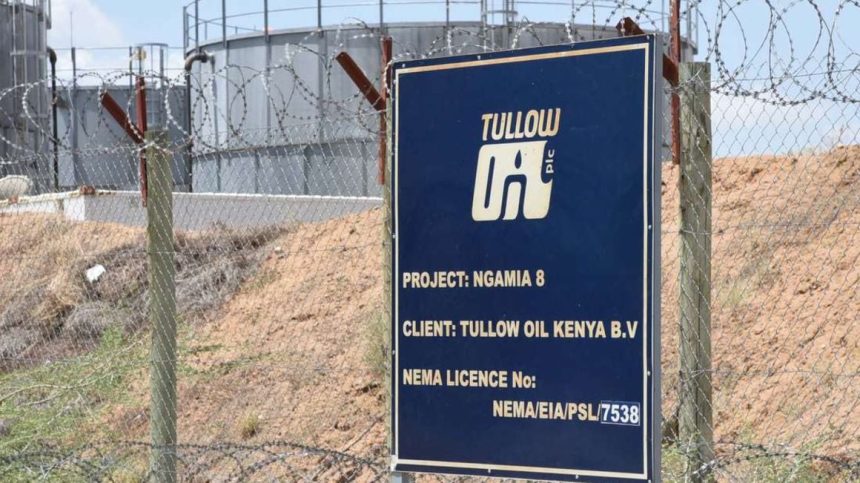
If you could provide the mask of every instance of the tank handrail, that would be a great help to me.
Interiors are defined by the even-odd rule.
[[[316,10],[320,7],[314,5],[275,8],[266,10],[256,10],[229,14],[222,17],[228,19],[262,15],[266,13],[278,13]],[[447,0],[388,0],[382,5],[393,7],[421,5],[445,5]],[[569,0],[517,0],[517,5],[533,5],[569,7],[571,4]],[[352,3],[322,5],[322,10],[355,7],[374,7],[379,6],[379,1],[366,0]],[[592,0],[596,7],[618,9],[618,3],[613,0]],[[480,5],[480,0],[449,0],[447,4],[454,5]],[[653,8],[637,8],[635,11],[663,16],[667,15],[664,11]],[[220,17],[213,17],[209,18],[201,17],[199,22],[221,26]],[[255,30],[250,28],[227,24],[227,28],[236,28],[248,30]],[[193,1],[185,6],[194,5]],[[190,13],[188,17],[194,17]]]
[[[355,0],[347,3],[307,5],[272,8],[225,14],[209,18],[198,16],[186,9],[206,2],[206,0],[191,0],[184,6],[187,21],[183,21],[185,44],[206,42],[220,38],[217,34],[211,37],[207,34],[204,38],[198,38],[195,34],[200,26],[208,26],[219,27],[223,30],[233,30],[235,36],[241,31],[246,33],[265,32],[265,28],[251,27],[227,23],[228,20],[248,17],[263,16],[280,13],[318,11],[318,19],[322,19],[321,12],[335,9],[378,7],[382,13],[387,8],[395,8],[422,5],[452,6],[473,5],[481,5],[481,0]],[[570,8],[572,14],[584,6],[589,6],[590,8],[615,12],[620,9],[618,0],[590,0],[582,2],[579,8],[569,0],[517,0],[513,5],[532,6],[549,6]],[[665,0],[662,0],[655,5],[663,5],[663,8],[646,8],[653,2],[648,2],[644,8],[637,8],[631,4],[629,8],[665,23],[669,17],[665,6]],[[483,16],[493,16],[506,11],[484,11]],[[688,1],[686,11],[692,8],[697,8],[698,2]],[[698,16],[694,21],[698,28]],[[688,32],[688,38],[692,32]]]
[[[96,47],[78,46],[76,45],[72,47],[58,47],[54,49],[59,52],[66,52],[71,51],[74,47],[78,52],[85,51],[126,51],[130,48],[134,48],[152,45],[164,45],[162,48],[169,51],[181,51],[183,47],[175,46],[170,46],[166,44],[148,43],[144,44],[140,44],[123,46],[108,46]]]

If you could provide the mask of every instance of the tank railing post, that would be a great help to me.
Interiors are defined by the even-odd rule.
[[[325,76],[325,67],[328,63],[328,47],[327,38],[322,26],[322,8],[323,10],[322,0],[317,0],[317,35],[318,39],[317,54],[319,58],[318,64],[317,81],[317,112],[318,118],[317,141],[321,144],[325,136],[325,132],[323,122],[325,116],[323,99],[325,86],[324,82]]]
[[[191,81],[190,72],[186,70],[185,77],[186,84],[185,89],[185,128],[186,132],[184,141],[185,145],[185,180],[187,180],[187,191],[190,193],[194,191],[193,178],[194,178],[193,165],[193,145],[192,124]]]
[[[225,125],[229,127],[230,83],[226,80],[229,73],[230,59],[229,43],[227,39],[227,27],[226,0],[222,0],[221,5],[222,46],[224,50],[224,74],[225,78],[223,99],[224,97],[224,109]],[[225,128],[225,144],[229,147],[231,136],[231,131]],[[219,176],[219,192],[221,188]],[[220,170],[220,160],[219,162],[219,172]]]
[[[263,0],[263,15],[264,35],[265,39],[268,45],[270,39],[269,36],[269,13],[268,0]],[[268,68],[268,62],[267,65]]]
[[[487,0],[481,0],[480,4],[481,14],[481,26],[482,48],[484,51],[488,50],[488,45],[487,41],[488,33],[488,21]]]
[[[187,5],[182,7],[183,35],[183,55],[187,54],[188,47],[189,43],[188,34],[188,18]]]
[[[699,30],[700,20],[700,8],[698,3],[694,4],[695,12],[693,16],[695,22],[694,27],[695,30],[692,37],[688,37],[688,44],[691,42],[698,47]]]
[[[661,32],[665,32],[666,30],[666,0],[662,0],[664,1],[661,1]]]
[[[193,154],[192,113],[191,88],[191,70],[195,61],[207,62],[211,61],[210,56],[204,52],[198,51],[193,54],[190,54],[186,57],[184,67],[186,90],[185,100],[186,122],[186,171],[188,183],[188,191],[193,192]],[[202,68],[197,71],[202,79]]]
[[[128,49],[129,60],[128,64],[129,80],[129,90],[131,91],[134,86],[134,71],[133,67],[134,57],[134,50],[133,46],[129,46]]]
[[[161,90],[161,94],[159,97],[165,96],[163,90],[164,86],[165,72],[165,58],[164,60],[166,50],[165,46],[161,45],[163,46],[159,46],[160,55],[159,56],[159,86]],[[162,127],[166,127],[166,125]]]
[[[137,62],[137,66],[136,73],[138,76],[142,74],[144,66],[143,51],[143,47],[140,45],[135,46],[135,55]]]
[[[370,196],[369,191],[370,185],[369,187],[368,171],[367,166],[363,164],[367,157],[367,147],[366,142],[362,141],[360,144],[360,150],[359,159],[361,160],[362,166],[361,174],[362,178],[362,196],[366,197]]]
[[[221,192],[221,186],[222,182],[221,177],[221,169],[222,165],[221,152],[223,148],[220,144],[219,122],[218,121],[219,116],[218,109],[218,96],[217,83],[214,78],[216,77],[216,67],[214,61],[211,64],[211,74],[214,80],[211,82],[212,90],[212,96],[214,108],[213,113],[214,140],[216,161],[216,192]],[[224,66],[228,63],[224,62]]]
[[[451,28],[450,27],[450,0],[445,0],[446,20],[445,19],[446,25],[446,31]]]
[[[226,12],[226,0],[221,0],[221,15],[222,37],[222,43],[224,48],[227,49],[227,35]]]
[[[260,193],[260,168],[261,164],[260,161],[259,148],[253,148],[254,160],[254,193]]]
[[[696,42],[693,36],[693,15],[691,2],[688,1],[686,4],[686,33],[687,45],[689,49],[692,42]]]
[[[72,69],[72,84],[70,104],[70,116],[71,128],[72,166],[72,185],[74,186],[78,184],[78,144],[78,125],[79,121],[75,106],[77,99],[77,81],[76,47],[71,46],[70,50]]]
[[[309,176],[311,168],[311,162],[312,150],[310,145],[306,145],[302,151],[302,194],[306,195],[310,194]]]
[[[58,192],[60,184],[59,181],[59,157],[58,120],[58,104],[56,80],[56,68],[57,56],[55,51],[51,47],[47,47],[49,58],[51,73],[51,90],[52,122],[53,162],[54,180],[54,190]]]
[[[269,30],[269,7],[268,0],[263,0],[263,13],[265,49],[265,54],[266,58],[265,63],[265,75],[266,89],[270,89],[271,75],[271,65],[272,55],[271,40]],[[266,134],[267,142],[271,142],[271,103],[267,98],[266,105]]]
[[[445,0],[445,13],[446,17],[445,24],[445,28],[446,46],[448,53],[448,55],[452,55],[452,43],[451,32],[450,9],[450,0]]]
[[[199,30],[200,23],[199,16],[199,0],[195,0],[194,6],[195,34],[195,50],[199,51],[199,43],[200,39]]]

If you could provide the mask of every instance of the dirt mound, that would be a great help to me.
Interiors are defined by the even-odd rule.
[[[206,324],[182,324],[179,345],[179,435],[184,443],[288,441],[352,454],[383,462],[387,429],[385,399],[382,282],[381,210],[377,209],[325,222],[306,224],[278,232],[208,235],[178,241],[178,301],[182,312],[208,314]],[[849,147],[818,154],[717,159],[714,164],[712,329],[715,438],[722,453],[735,444],[756,443],[856,460],[860,447],[860,384],[856,384],[860,366],[860,294],[860,242],[860,147]],[[18,217],[0,217],[0,270],[9,275],[0,280],[0,327],[8,357],[31,354],[28,344],[9,345],[15,333],[34,329],[23,320],[74,334],[56,340],[89,340],[101,331],[92,314],[126,323],[141,316],[127,307],[140,307],[144,280],[123,273],[144,274],[139,231],[117,226],[72,224],[35,216],[26,224]],[[678,343],[678,168],[666,164],[663,179],[663,335],[664,415],[671,425],[677,405]],[[148,376],[143,362],[126,382],[128,396],[99,412],[93,426],[103,426],[128,439],[146,439]],[[104,263],[113,282],[89,289],[81,274],[93,263]],[[122,305],[129,292],[139,294],[134,305]]]
[[[844,148],[817,155],[732,158],[714,162],[713,335],[716,440],[725,445],[747,442],[785,445],[800,450],[840,456],[855,455],[860,448],[856,426],[850,422],[860,417],[860,387],[857,383],[860,299],[857,294],[860,214],[857,209],[860,186],[860,148]],[[307,225],[274,241],[258,274],[224,307],[221,317],[197,331],[183,361],[195,377],[182,380],[180,423],[183,439],[194,441],[288,439],[374,457],[384,454],[386,427],[384,378],[365,357],[374,341],[363,335],[382,314],[380,260],[381,213],[377,210],[323,223]],[[664,174],[663,354],[665,417],[670,420],[677,405],[677,303],[678,299],[677,168],[667,165]]]
[[[712,301],[712,333],[715,440],[726,443],[760,443],[831,455],[859,455],[860,435],[856,422],[860,417],[860,294],[860,239],[860,146],[840,148],[821,154],[716,159],[713,176]],[[663,180],[663,372],[664,414],[671,422],[677,405],[678,379],[678,218],[677,167],[665,166]]]
[[[712,311],[715,438],[722,453],[738,442],[780,445],[819,454],[854,458],[860,448],[855,422],[860,416],[860,385],[856,384],[860,310],[857,229],[859,225],[860,148],[849,148],[816,155],[719,159],[715,161],[713,193],[713,278]],[[304,225],[267,245],[267,259],[211,323],[198,327],[183,353],[184,376],[180,380],[180,432],[183,441],[280,440],[296,441],[373,458],[384,455],[386,429],[384,377],[366,355],[380,349],[367,334],[382,314],[380,259],[381,212],[376,210],[323,223]],[[677,168],[667,165],[664,172],[663,269],[663,359],[665,416],[670,422],[677,406],[677,309],[678,303]]]
[[[713,196],[713,335],[716,441],[765,443],[834,455],[856,454],[860,447],[856,426],[849,423],[860,417],[860,387],[857,383],[860,298],[857,294],[860,248],[856,238],[860,217],[857,207],[860,187],[860,150],[854,146],[816,155],[730,158],[715,161]],[[198,347],[216,348],[188,357],[189,365],[202,372],[221,371],[216,381],[185,384],[183,395],[194,400],[180,415],[187,438],[220,439],[240,436],[241,415],[260,415],[261,427],[252,438],[287,438],[379,454],[385,443],[384,382],[362,359],[368,344],[361,329],[381,313],[379,258],[380,213],[375,211],[322,224],[306,226],[280,240],[283,252],[273,251],[258,275],[225,308],[224,316],[199,334]],[[677,404],[677,309],[678,303],[677,168],[667,165],[664,173],[663,326],[664,408],[670,421]]]

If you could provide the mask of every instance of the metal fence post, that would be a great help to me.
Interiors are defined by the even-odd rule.
[[[391,116],[393,109],[391,102],[386,102],[385,109],[381,114],[385,132],[381,134],[378,163],[379,174],[378,181],[382,183],[383,207],[383,304],[386,319],[385,324],[393,330],[388,334],[390,342],[389,349],[393,351],[396,333],[394,328],[397,323],[394,319],[395,315],[392,309],[393,291],[392,271],[394,235],[393,228],[392,195],[393,167],[390,159],[393,154]],[[391,44],[383,38],[381,46],[383,51],[381,71],[383,92],[388,92],[393,86],[388,75],[389,69],[386,58],[391,59]],[[410,483],[414,481],[409,474],[398,472],[392,472],[390,476],[391,483]],[[390,351],[385,383],[388,388],[392,387],[393,378],[391,360],[394,352]],[[389,432],[388,436],[390,448],[394,447],[393,434],[389,425]],[[395,394],[389,392],[389,397],[386,401],[386,407],[391,408],[391,399]]]
[[[415,483],[415,478],[413,474],[409,473],[398,472],[394,472],[391,474],[390,483]]]
[[[150,471],[153,481],[171,483],[177,481],[176,468],[176,319],[172,196],[172,175],[169,154],[163,150],[168,145],[166,132],[162,130],[146,132],[148,185],[147,226],[149,281],[149,317],[152,329],[152,343],[150,361],[151,402],[150,413],[150,425],[152,444]]]
[[[391,170],[393,164],[387,161],[380,169],[384,169],[384,175],[381,180],[383,185],[383,301],[387,317],[386,324],[393,329],[390,335],[390,347],[392,351],[394,347],[393,342],[397,323],[394,319],[395,315],[391,309],[391,304],[393,293],[392,264],[394,237],[393,229],[392,196],[392,184],[393,174]],[[414,483],[414,478],[410,473],[392,472],[390,476],[390,483]],[[391,372],[392,368],[390,357],[385,381],[386,387],[390,387],[394,376]],[[389,439],[390,449],[394,446],[393,434],[389,425]],[[390,128],[391,116],[391,107],[389,104],[386,117]],[[386,402],[386,406],[391,408],[391,398],[395,397],[392,392]],[[391,136],[389,134],[383,142],[388,143],[390,148]],[[392,153],[390,149],[386,152]]]
[[[710,111],[710,68],[708,63],[681,63],[680,70],[681,107],[681,157],[679,183],[680,207],[680,360],[679,439],[681,450],[686,456],[685,476],[687,481],[697,482],[710,480],[707,466],[713,459],[711,361],[711,231],[712,141]]]

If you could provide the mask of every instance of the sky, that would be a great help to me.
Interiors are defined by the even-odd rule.
[[[85,75],[91,69],[104,75],[106,71],[127,68],[129,60],[128,47],[147,42],[161,42],[181,48],[169,52],[166,62],[170,68],[179,68],[182,63],[182,2],[175,0],[150,0],[138,1],[116,0],[51,0],[52,25],[48,32],[48,44],[58,52],[58,75],[62,78],[71,78],[71,54],[68,48],[73,45],[77,48],[76,56],[79,75]]]
[[[182,8],[190,0],[51,0],[53,24],[49,34],[49,44],[55,48],[68,48],[73,42],[76,47],[124,47],[146,42],[163,42],[175,47],[182,47]],[[748,0],[740,2],[722,2],[715,0],[702,0],[701,5],[702,16],[713,30],[720,9],[728,5],[741,4],[734,10],[726,12],[727,21],[722,22],[723,34],[720,38],[721,51],[731,63],[739,61],[762,47],[763,42],[773,40],[779,48],[787,52],[793,48],[802,52],[806,46],[815,46],[819,29],[815,15],[820,12],[829,23],[841,4],[840,31],[851,35],[850,26],[860,22],[860,7],[838,0],[816,0],[808,2],[773,2],[781,12],[780,4],[789,5],[780,30],[769,40],[764,37],[771,13],[763,0]],[[311,26],[316,23],[315,0],[269,0],[271,28]],[[358,19],[374,23],[378,21],[377,0],[324,0],[324,5],[331,5],[324,11],[323,24],[333,25]],[[416,5],[406,0],[386,0],[386,21],[441,21],[445,18],[444,0],[437,0],[438,5]],[[227,0],[227,15],[248,14],[234,17],[227,22],[241,29],[262,29],[263,0]],[[568,1],[557,0],[558,6],[541,6],[527,1],[517,7],[521,15],[533,21],[563,20],[570,10]],[[587,7],[577,11],[577,19],[585,23],[613,24],[624,15],[635,15],[633,9],[600,8],[594,9]],[[199,9],[201,18],[217,19],[221,13],[221,0],[201,0]],[[465,18],[476,19],[477,6],[454,3],[451,8],[451,19]],[[652,15],[660,17],[665,11],[661,1],[628,0],[628,4],[649,6]],[[206,34],[212,39],[220,35],[220,26],[201,27],[201,38]],[[699,35],[703,44],[712,33],[701,27]],[[593,3],[615,6],[616,1],[598,0]],[[843,37],[837,42],[852,43]],[[336,4],[347,4],[351,6],[337,8]],[[500,4],[503,0],[487,0]],[[743,32],[738,26],[739,22],[744,25]],[[758,36],[753,30],[760,26]]]
[[[113,47],[126,46],[144,42],[165,42],[172,45],[181,46],[182,17],[181,13],[183,2],[176,0],[154,0],[136,1],[114,0],[52,0],[52,26],[48,34],[50,46],[57,48],[68,48],[74,38],[74,45],[81,47]]]

